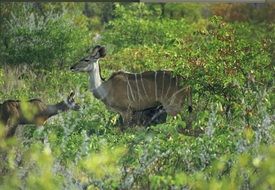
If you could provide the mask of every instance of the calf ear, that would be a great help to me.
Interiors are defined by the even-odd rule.
[[[71,92],[67,99],[69,103],[70,102],[73,102],[74,101],[75,93],[76,92],[72,91]]]

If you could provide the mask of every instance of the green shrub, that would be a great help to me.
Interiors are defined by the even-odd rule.
[[[121,132],[115,123],[118,116],[111,112],[87,90],[87,77],[83,74],[73,74],[65,70],[48,69],[26,70],[22,67],[0,69],[0,98],[4,100],[13,97],[18,98],[43,97],[44,102],[58,102],[71,88],[77,91],[77,100],[82,106],[81,111],[62,113],[49,120],[41,130],[31,126],[19,127],[24,131],[15,139],[5,140],[0,138],[0,157],[5,162],[0,162],[0,172],[5,171],[4,175],[0,175],[0,189],[48,189],[216,189],[271,189],[274,185],[274,145],[275,136],[273,104],[274,100],[272,71],[274,55],[274,25],[243,23],[227,23],[217,17],[200,21],[189,26],[182,20],[155,19],[159,16],[143,4],[134,4],[129,9],[118,5],[116,17],[102,34],[103,40],[109,51],[105,59],[101,60],[103,74],[106,78],[114,71],[122,69],[135,72],[147,70],[170,69],[186,78],[185,83],[193,86],[194,117],[193,126],[203,128],[205,133],[195,138],[178,133],[178,125],[184,125],[180,117],[169,117],[166,123],[147,128],[139,127],[129,128]],[[66,20],[68,15],[63,15],[61,20]],[[50,27],[57,27],[53,21]],[[176,27],[180,32],[173,31]]]
[[[11,13],[12,17],[4,19],[3,23],[5,30],[5,32],[1,34],[2,41],[5,41],[6,45],[2,44],[2,52],[1,50],[2,63],[9,64],[29,64],[36,65],[40,67],[48,68],[55,65],[59,65],[62,66],[66,64],[71,63],[77,59],[86,50],[90,43],[90,34],[85,23],[86,22],[85,17],[77,15],[75,20],[65,14],[56,14],[48,11],[44,16],[36,14],[26,5],[22,5],[22,11],[18,13],[14,12]]]
[[[117,5],[115,11],[115,15],[117,19],[110,21],[106,27],[106,32],[103,33],[102,43],[116,48],[116,49],[136,46],[139,45],[150,45],[158,44],[162,46],[166,46],[173,45],[177,39],[187,34],[191,29],[190,27],[184,19],[178,20],[156,18],[152,15],[153,13],[143,4],[134,4],[130,7],[133,9],[125,9],[124,6]]]

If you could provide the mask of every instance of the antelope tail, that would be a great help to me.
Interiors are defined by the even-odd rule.
[[[192,89],[189,85],[188,90],[188,95],[187,93],[188,101],[188,112],[191,113],[192,113],[193,110],[192,105]]]
[[[192,103],[192,90],[190,86],[189,86],[187,90],[187,95],[188,107],[189,117],[186,122],[186,127],[187,129],[191,129],[192,127],[192,119],[193,121],[192,116],[192,110],[193,112]]]

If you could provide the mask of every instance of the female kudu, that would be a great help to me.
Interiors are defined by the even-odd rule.
[[[101,46],[96,46],[93,50],[91,55],[83,58],[75,65],[71,67],[71,70],[75,72],[88,72],[89,76],[89,88],[97,99],[99,99],[109,108],[122,116],[124,125],[130,125],[135,113],[141,111],[152,108],[156,108],[163,105],[163,109],[158,110],[151,119],[154,119],[167,112],[170,115],[174,116],[181,112],[185,100],[188,99],[188,109],[191,117],[192,107],[191,89],[190,86],[182,84],[183,78],[177,75],[173,75],[171,71],[166,71],[162,70],[158,71],[148,71],[141,73],[131,73],[120,71],[113,73],[109,79],[105,81],[102,79],[100,74],[99,59],[105,56],[106,54],[105,48]],[[189,129],[191,126],[191,118],[186,122]]]

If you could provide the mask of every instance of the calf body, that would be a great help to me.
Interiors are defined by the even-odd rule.
[[[79,110],[80,106],[74,102],[74,93],[72,93],[68,96],[66,101],[62,101],[56,104],[50,105],[45,104],[42,100],[38,99],[32,99],[26,102],[22,102],[18,100],[8,100],[3,102],[0,106],[0,123],[5,126],[6,135],[4,136],[9,137],[13,136],[15,132],[18,125],[33,124],[39,126],[44,124],[48,118],[62,112],[66,111],[70,109],[75,110]]]

